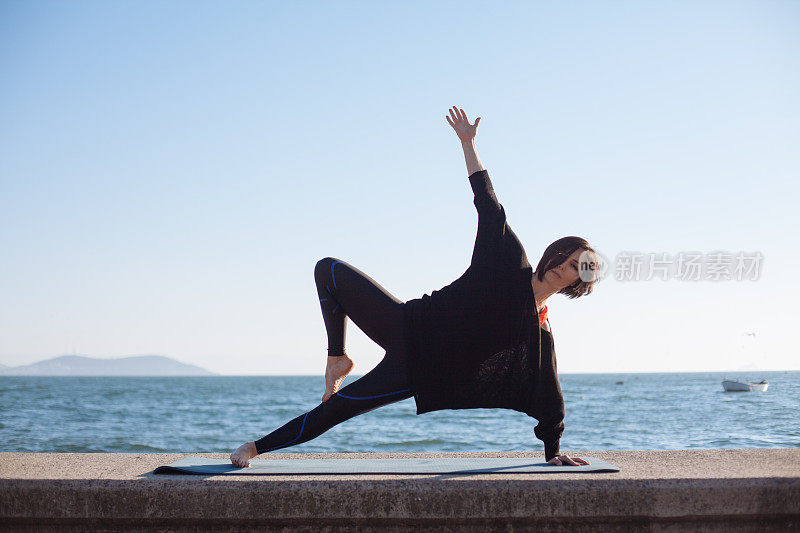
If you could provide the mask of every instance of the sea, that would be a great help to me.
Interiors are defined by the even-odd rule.
[[[113,377],[54,377],[0,376],[0,452],[230,452],[245,441],[255,440],[319,404],[324,388],[324,377],[314,376]],[[566,406],[565,428],[560,450],[681,450],[719,448],[800,448],[800,371],[750,371],[746,372],[577,374],[559,375]],[[311,441],[277,451],[294,452],[444,452],[544,450],[534,433],[535,420],[520,412],[502,409],[443,410],[417,416],[413,397],[354,417]],[[725,392],[721,383],[724,377],[750,381],[769,380],[767,392]],[[344,385],[359,377],[350,375]]]

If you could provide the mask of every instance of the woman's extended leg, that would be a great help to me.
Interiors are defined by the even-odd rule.
[[[396,349],[391,347],[382,361],[370,372],[338,392],[334,393],[329,400],[292,420],[269,434],[254,442],[245,443],[231,455],[231,460],[234,465],[243,467],[248,465],[251,458],[259,454],[303,443],[315,438],[336,425],[358,415],[412,396],[408,380],[406,355],[402,346],[398,345]]]
[[[322,400],[327,401],[353,367],[353,362],[347,355],[345,349],[346,325],[348,316],[369,337],[384,349],[399,342],[403,333],[403,302],[394,296],[366,274],[349,264],[336,258],[326,257],[318,262],[315,267],[315,279],[328,340],[328,358],[325,376],[326,385]]]
[[[231,461],[238,466],[246,466],[251,458],[260,453],[306,442],[349,418],[387,404],[407,398],[411,395],[408,383],[406,358],[403,334],[403,303],[361,271],[338,259],[328,257],[319,261],[315,268],[315,277],[328,339],[328,367],[326,371],[326,390],[322,404],[255,442],[247,442],[231,454]],[[387,350],[386,356],[372,371],[337,393],[338,386],[353,366],[344,349],[346,320],[348,316],[373,340]]]

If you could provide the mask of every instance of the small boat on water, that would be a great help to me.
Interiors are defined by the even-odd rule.
[[[726,392],[739,392],[762,391],[767,391],[769,385],[767,381],[762,379],[760,382],[745,382],[734,380],[724,379],[722,383],[723,387]]]

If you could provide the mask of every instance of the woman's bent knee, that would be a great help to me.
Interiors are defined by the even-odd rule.
[[[316,262],[314,273],[316,278],[326,275],[330,273],[331,269],[331,265],[337,262],[341,262],[340,260],[332,257],[326,257]]]

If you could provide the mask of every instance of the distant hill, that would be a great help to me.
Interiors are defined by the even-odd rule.
[[[112,359],[95,358],[75,355],[64,355],[27,365],[0,368],[0,375],[63,376],[199,376],[215,374],[198,366],[186,364],[167,357],[151,355],[141,356],[134,356]]]

